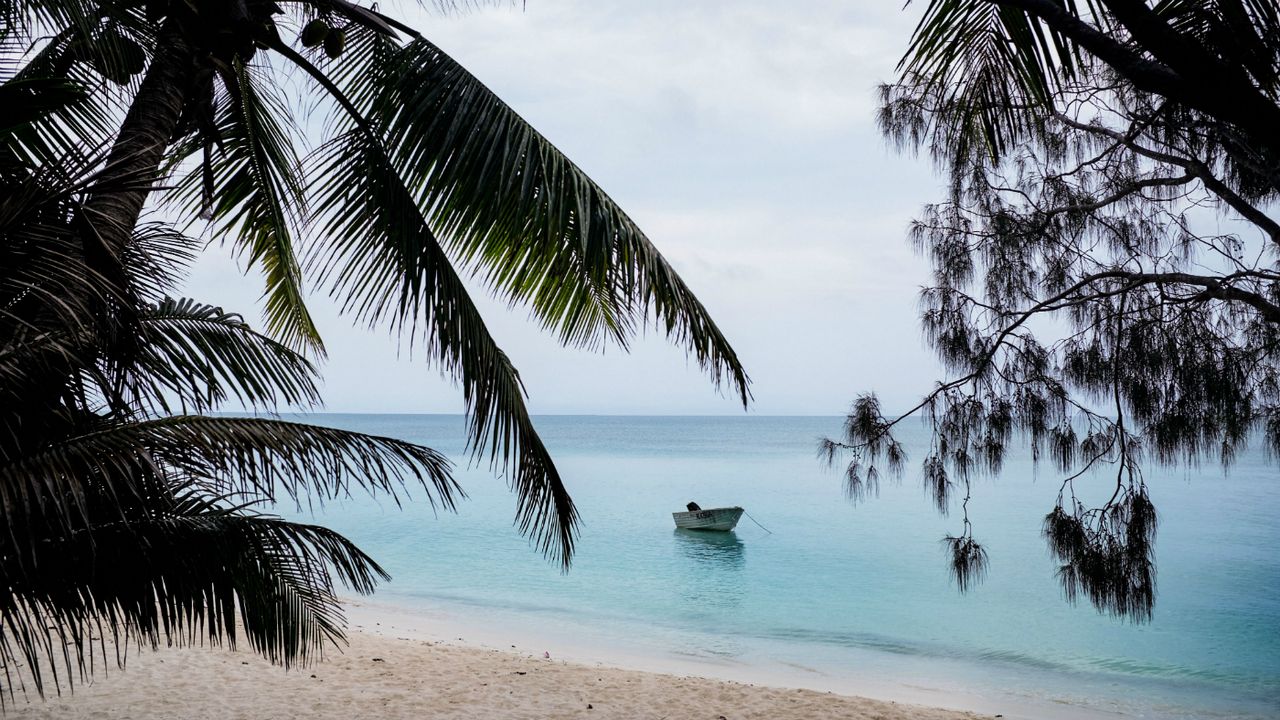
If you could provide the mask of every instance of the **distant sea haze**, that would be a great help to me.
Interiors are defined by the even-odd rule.
[[[977,482],[970,508],[975,537],[988,548],[991,568],[985,582],[963,596],[951,585],[939,541],[961,521],[937,515],[910,468],[900,485],[886,479],[878,496],[855,506],[844,498],[841,474],[823,469],[815,458],[817,438],[839,432],[839,417],[675,417],[543,416],[535,420],[581,511],[584,526],[572,568],[567,574],[537,554],[512,524],[516,502],[503,479],[468,463],[460,415],[305,415],[306,421],[419,442],[450,455],[468,496],[456,513],[434,513],[427,502],[395,503],[359,495],[320,510],[318,520],[348,535],[393,574],[373,600],[408,610],[437,611],[627,655],[700,663],[722,675],[776,678],[777,683],[903,696],[895,688],[915,688],[979,709],[1015,706],[1063,717],[1272,718],[1280,715],[1280,504],[1275,470],[1260,449],[1243,454],[1227,476],[1214,466],[1174,471],[1149,468],[1146,477],[1161,520],[1157,540],[1158,596],[1153,622],[1137,625],[1065,603],[1039,530],[1056,499],[1060,478],[1047,464],[1035,470],[1026,451],[1013,452],[1001,477]],[[690,501],[709,507],[741,505],[773,534],[744,517],[732,534],[676,532],[670,515]],[[900,435],[915,462],[922,458],[926,432],[913,422]],[[1078,482],[1083,500],[1106,501],[1110,479]]]

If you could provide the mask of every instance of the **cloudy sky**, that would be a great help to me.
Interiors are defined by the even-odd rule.
[[[490,7],[447,16],[404,2],[383,8],[405,18],[470,70],[578,163],[635,218],[711,311],[747,365],[756,399],[749,412],[761,414],[837,414],[858,392],[875,389],[890,408],[904,406],[930,386],[939,369],[920,341],[915,300],[928,269],[903,240],[906,224],[924,203],[939,197],[942,185],[926,162],[892,153],[874,126],[875,85],[891,78],[919,9],[899,10],[899,3],[854,3],[838,0],[608,3],[586,0],[528,0],[527,6]],[[533,413],[638,414],[726,414],[743,412],[731,397],[720,395],[681,350],[652,332],[625,354],[611,347],[603,355],[563,348],[528,322],[527,312],[485,300],[481,305],[492,331],[523,373]],[[354,327],[320,295],[313,302],[330,354],[324,366],[326,410],[362,412],[454,412],[461,409],[460,391],[420,358],[411,358],[392,336]],[[211,247],[193,271],[187,293],[241,311],[256,306],[262,281],[253,273],[246,277],[219,247]]]

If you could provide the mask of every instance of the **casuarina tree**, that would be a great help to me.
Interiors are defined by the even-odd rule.
[[[931,0],[893,83],[881,89],[880,128],[902,150],[927,152],[950,181],[945,199],[927,206],[910,228],[911,241],[932,263],[932,284],[921,292],[923,334],[950,374],[905,413],[885,413],[874,393],[857,398],[840,437],[822,442],[821,453],[830,461],[847,458],[846,487],[855,499],[875,490],[882,469],[900,474],[909,458],[892,431],[907,417],[922,413],[932,433],[919,470],[939,511],[961,510],[960,527],[946,542],[955,579],[962,590],[983,577],[988,559],[969,519],[974,477],[1000,472],[1012,441],[1026,440],[1035,459],[1052,463],[1062,479],[1057,501],[1044,519],[1043,531],[1067,599],[1086,598],[1100,611],[1137,621],[1151,618],[1157,587],[1153,551],[1158,516],[1147,489],[1171,467],[1211,461],[1226,468],[1251,441],[1280,453],[1280,224],[1275,211],[1280,185],[1280,10],[1269,0]]]

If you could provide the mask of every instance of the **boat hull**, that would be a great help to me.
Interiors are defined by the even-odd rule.
[[[733,529],[737,524],[744,511],[742,507],[733,507],[729,508],[716,508],[696,511],[672,513],[676,527],[689,530],[728,531]]]

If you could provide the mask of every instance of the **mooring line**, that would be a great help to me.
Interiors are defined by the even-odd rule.
[[[749,513],[744,510],[744,514],[756,524],[756,525],[770,534],[773,532],[761,524],[753,517]]]

